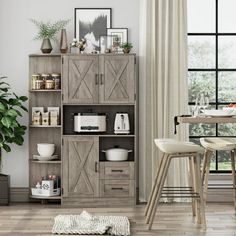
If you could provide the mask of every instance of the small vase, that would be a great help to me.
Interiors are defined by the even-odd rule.
[[[44,38],[41,46],[41,49],[42,53],[51,53],[52,49],[52,45],[51,44],[50,39],[46,38],[45,39]]]
[[[132,49],[127,48],[123,48],[123,52],[126,53],[130,53],[130,50]]]
[[[68,50],[67,38],[66,29],[62,29],[61,32],[60,48],[61,53],[66,53]]]
[[[80,49],[77,47],[71,47],[70,50],[71,54],[79,54],[80,53]]]

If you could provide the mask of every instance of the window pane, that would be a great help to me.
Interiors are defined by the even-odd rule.
[[[219,102],[232,102],[236,101],[236,72],[219,72],[218,77],[218,96]]]
[[[218,151],[218,170],[231,170],[230,152],[228,151]]]
[[[219,36],[218,39],[219,47],[218,51],[219,59],[219,65],[218,63],[219,68],[236,68],[236,36]]]
[[[188,7],[187,12],[188,10],[188,32],[191,33],[214,33],[215,31],[215,0],[188,0],[187,3]]]
[[[211,102],[215,102],[215,72],[196,72],[191,71],[189,72],[188,73],[188,80],[189,98],[189,102],[195,102],[196,98],[198,94],[203,93],[207,96],[209,97],[209,101]]]
[[[218,29],[220,33],[227,33],[231,32],[235,33],[236,31],[236,23],[235,25],[236,20],[236,16],[235,12],[236,6],[236,1],[234,0],[218,0]]]
[[[190,124],[189,127],[189,135],[192,136],[214,136],[216,135],[215,124]]]
[[[213,36],[189,36],[188,39],[188,63],[189,63],[188,67],[191,68],[197,68],[195,69],[201,68],[205,69],[206,68],[215,68],[215,37]]]

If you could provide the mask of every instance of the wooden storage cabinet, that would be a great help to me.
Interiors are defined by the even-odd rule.
[[[62,57],[63,65],[63,79],[64,83],[63,88],[63,103],[82,104],[94,104],[98,103],[103,104],[108,104],[112,103],[119,104],[134,103],[135,99],[135,56],[133,55],[66,55]]]
[[[64,198],[69,197],[85,198],[92,197],[99,197],[99,174],[98,170],[99,166],[99,155],[98,146],[99,142],[97,137],[64,137],[63,140],[63,195]]]

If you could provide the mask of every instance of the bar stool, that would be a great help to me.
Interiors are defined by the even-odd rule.
[[[200,138],[200,142],[203,147],[205,148],[205,152],[203,160],[202,178],[202,182],[204,193],[204,199],[206,202],[207,196],[208,184],[210,167],[211,157],[212,153],[215,151],[230,151],[231,153],[231,157],[232,177],[233,182],[234,202],[234,207],[236,212],[236,176],[235,172],[236,152],[236,138],[224,138],[214,137],[212,138]]]
[[[155,139],[155,144],[163,153],[161,160],[159,169],[156,176],[153,186],[145,212],[146,219],[146,223],[149,224],[148,229],[151,229],[155,215],[161,196],[162,192],[165,192],[164,185],[170,163],[173,158],[188,158],[189,160],[190,173],[192,185],[193,186],[184,191],[182,190],[179,192],[185,195],[182,197],[189,197],[197,200],[193,201],[193,215],[195,215],[195,211],[197,208],[197,223],[201,224],[206,228],[205,212],[203,195],[202,190],[200,168],[200,159],[198,154],[205,150],[201,147],[193,143],[176,141],[172,139]],[[172,194],[178,194],[176,190],[172,190]],[[171,188],[174,189],[174,187]]]

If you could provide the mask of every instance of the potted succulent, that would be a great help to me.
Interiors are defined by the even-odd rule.
[[[18,118],[22,116],[22,111],[27,111],[27,108],[22,104],[29,99],[25,96],[18,96],[13,92],[12,92],[9,84],[4,81],[5,77],[0,77],[0,190],[1,188],[0,195],[0,204],[9,204],[9,176],[1,174],[2,160],[1,150],[3,149],[7,152],[11,151],[9,144],[13,144],[22,145],[24,141],[23,137],[26,130],[26,126],[20,124]]]
[[[70,20],[60,20],[53,23],[49,21],[45,23],[41,21],[38,21],[34,19],[30,19],[31,22],[35,24],[38,28],[38,33],[35,37],[34,40],[43,40],[41,47],[42,54],[43,53],[51,53],[52,49],[51,41],[49,40],[55,40],[56,38],[57,33],[62,29],[68,24]]]
[[[132,43],[126,42],[127,43],[123,43],[121,46],[121,48],[122,48],[124,53],[129,53],[133,47]]]

